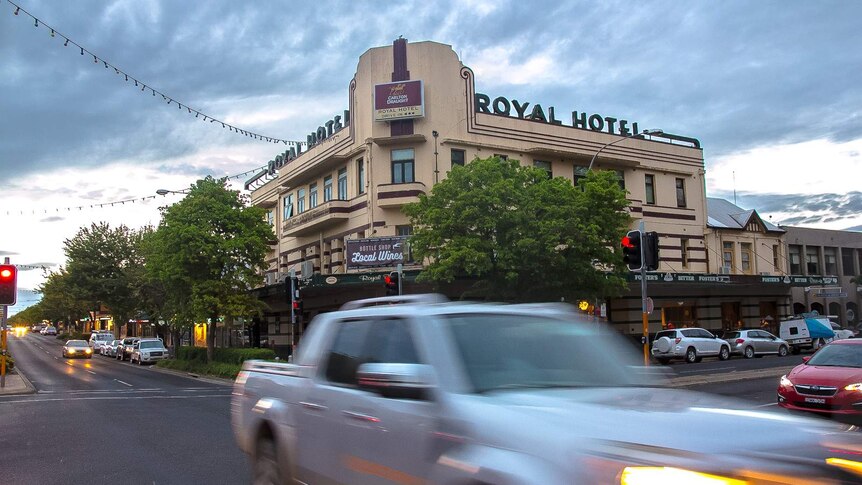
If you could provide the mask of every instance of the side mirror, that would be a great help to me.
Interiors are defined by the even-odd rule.
[[[803,363],[807,363],[811,358],[811,356],[804,356],[802,359]]]
[[[357,373],[357,380],[360,388],[378,393],[385,397],[405,399],[427,399],[429,391],[435,387],[435,376],[432,366],[417,364],[391,363],[367,363],[359,366]]]

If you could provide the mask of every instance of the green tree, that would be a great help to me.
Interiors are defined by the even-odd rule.
[[[247,198],[237,191],[229,190],[224,179],[218,180],[208,177],[196,182],[183,200],[164,209],[161,221],[151,241],[150,272],[164,284],[168,297],[167,305],[179,321],[208,321],[207,342],[207,360],[212,361],[215,337],[214,329],[219,317],[247,316],[261,313],[262,303],[249,292],[260,283],[259,271],[265,269],[265,257],[269,246],[275,238],[271,228],[264,220],[265,212],[262,208],[247,205]]]
[[[15,326],[24,325],[29,326],[41,322],[44,318],[39,303],[37,303],[28,307],[12,316],[8,318],[7,323],[11,326]]]
[[[124,225],[113,228],[104,221],[79,230],[75,237],[64,241],[64,250],[68,260],[67,269],[71,285],[76,289],[75,294],[94,303],[89,310],[94,310],[98,301],[107,306],[113,317],[116,326],[124,325],[137,313],[140,305],[135,293],[137,281],[137,269],[144,265],[140,249],[140,234]]]
[[[430,194],[403,208],[415,228],[410,245],[415,254],[428,263],[418,279],[438,283],[448,283],[460,277],[476,278],[472,293],[490,299],[541,301],[617,295],[626,287],[619,241],[631,221],[625,209],[629,203],[613,172],[592,172],[575,187],[562,177],[548,179],[546,171],[520,165],[517,160],[477,159],[463,167],[455,166],[445,180],[434,186]]]
[[[81,330],[76,325],[78,320],[87,315],[89,311],[94,309],[96,302],[83,295],[81,290],[73,284],[71,276],[62,266],[58,271],[48,273],[45,280],[39,288],[43,296],[38,304],[41,318],[55,322],[64,321],[68,329],[75,325],[77,330]]]

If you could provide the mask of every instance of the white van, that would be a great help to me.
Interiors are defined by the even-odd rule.
[[[89,344],[92,349],[94,354],[97,353],[101,353],[101,349],[102,345],[108,344],[115,339],[113,333],[105,332],[99,332],[90,334]]]
[[[833,340],[835,338],[835,334],[832,329],[831,323],[828,318],[822,317],[815,318],[811,317],[806,318],[800,317],[780,322],[779,337],[790,344],[792,353],[797,354],[804,349],[810,349],[817,350]]]

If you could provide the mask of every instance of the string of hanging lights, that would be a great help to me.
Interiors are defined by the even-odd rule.
[[[107,202],[64,207],[56,207],[52,209],[33,209],[5,210],[6,216],[45,215],[64,213],[68,213],[76,210],[79,211],[117,206],[118,205],[132,204],[158,198],[161,194],[159,194]],[[223,178],[227,180],[236,179],[258,172],[267,167],[261,166],[244,172],[224,177]],[[181,192],[179,191],[166,191],[166,193],[171,192]]]
[[[194,114],[195,118],[212,123],[230,131],[253,139],[270,143],[282,143],[289,146],[296,146],[307,145],[306,141],[293,141],[264,135],[243,129],[219,119],[215,118],[172,97],[135,77],[84,47],[52,27],[48,25],[11,0],[5,1],[14,7],[13,15],[29,17],[34,23],[34,27],[45,29],[50,32],[50,38],[61,38],[64,47],[74,46],[85,58],[92,57],[94,65],[103,65],[108,72],[113,70],[115,75],[137,88],[143,93],[151,93],[152,97],[157,97],[161,96],[166,103],[171,106],[176,105],[179,111],[187,111],[188,116]]]

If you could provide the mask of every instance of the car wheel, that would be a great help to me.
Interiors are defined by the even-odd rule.
[[[284,481],[281,476],[281,471],[278,462],[275,444],[271,437],[263,437],[258,440],[256,448],[253,471],[253,478],[252,483],[255,485],[282,485]]]
[[[689,347],[686,352],[685,359],[687,363],[693,363],[697,362],[697,358],[698,358],[696,350],[692,347]]]
[[[780,357],[784,357],[788,355],[788,350],[786,346],[783,345],[779,347],[778,354]]]
[[[669,364],[670,360],[671,359],[663,358],[658,358],[657,360],[660,364],[665,365]]]
[[[747,359],[753,358],[755,355],[753,347],[750,347],[750,346],[745,348],[744,353],[744,357]]]
[[[730,352],[728,347],[724,346],[722,346],[720,351],[719,354],[719,359],[723,361],[724,360],[728,360],[730,357]]]

